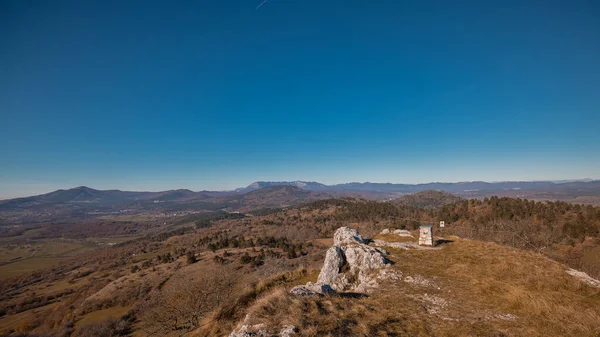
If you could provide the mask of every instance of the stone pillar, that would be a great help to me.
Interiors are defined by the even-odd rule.
[[[432,246],[433,246],[433,231],[432,226],[428,225],[424,225],[426,226],[420,226],[419,245]]]

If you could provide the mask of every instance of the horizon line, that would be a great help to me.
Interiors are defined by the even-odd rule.
[[[6,198],[0,196],[0,201],[38,196],[58,191],[62,191],[71,190],[79,188],[86,188],[98,191],[112,191],[129,192],[152,193],[156,193],[181,190],[186,190],[197,193],[198,192],[237,192],[238,189],[244,189],[255,183],[291,183],[295,182],[312,183],[317,183],[329,187],[350,184],[381,184],[404,185],[414,186],[432,184],[450,184],[473,183],[478,183],[476,182],[493,184],[506,183],[526,183],[545,182],[557,184],[562,184],[572,182],[584,182],[586,183],[600,181],[600,178],[589,178],[570,179],[538,180],[513,180],[491,181],[478,180],[466,181],[454,181],[450,182],[438,181],[433,181],[421,183],[382,182],[366,181],[362,182],[356,181],[342,183],[330,184],[321,183],[317,181],[301,180],[282,180],[278,181],[258,180],[244,186],[233,189],[213,190],[193,190],[186,188],[178,188],[154,191],[150,190],[124,190],[116,188],[100,189],[95,188],[85,185],[81,185],[68,188],[60,188],[43,193],[25,196],[10,197]]]

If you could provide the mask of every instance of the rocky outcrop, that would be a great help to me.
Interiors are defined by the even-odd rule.
[[[404,282],[422,287],[428,287],[435,288],[441,291],[441,287],[440,287],[433,281],[425,278],[419,275],[415,275],[411,276],[410,275],[404,277]]]
[[[296,286],[291,291],[292,294],[301,295],[311,295],[317,293],[325,294],[329,293],[333,290],[340,292],[346,291],[366,293],[378,286],[378,279],[389,276],[392,273],[384,272],[380,269],[387,267],[389,263],[385,257],[387,252],[367,245],[368,240],[364,239],[357,230],[346,227],[340,227],[334,234],[334,245],[327,250],[324,264],[318,277],[317,284],[309,283],[304,286]]]
[[[328,249],[326,253],[324,264],[318,277],[317,284],[328,284],[332,285],[338,281],[339,272],[343,266],[345,261],[344,253],[340,246],[335,245]]]
[[[410,231],[401,229],[396,229],[394,230],[386,228],[381,231],[380,234],[395,234],[402,237],[413,237],[413,236]]]
[[[414,242],[389,242],[382,240],[375,239],[374,241],[373,239],[372,245],[379,247],[388,247],[401,249],[408,250],[440,250],[441,248],[442,247],[437,247],[421,246]]]
[[[258,324],[254,325],[244,325],[239,329],[232,332],[228,337],[271,337],[275,336],[284,337],[291,337],[296,335],[296,327],[289,325],[284,325],[281,330],[277,333],[271,333],[266,329],[264,324]]]
[[[600,281],[593,278],[588,275],[587,273],[570,268],[566,271],[566,272],[580,280],[586,284],[592,287],[600,288]]]
[[[380,247],[386,247],[384,246],[395,248],[403,249],[408,250],[414,248],[415,244],[414,243],[396,242],[386,242],[388,241],[380,240],[377,239],[373,241],[373,245]]]
[[[229,336],[230,337],[264,337],[268,336],[268,333],[266,329],[264,329],[264,324],[259,324],[255,325],[244,325],[239,329],[232,332]]]
[[[413,237],[413,236],[410,231],[406,230],[399,229],[395,229],[393,233],[398,235],[402,237]]]
[[[305,285],[301,285],[293,287],[289,293],[300,296],[319,294],[334,294],[335,292],[330,285],[321,283],[315,283],[309,282]]]
[[[352,229],[348,227],[339,227],[334,234],[334,246],[339,246],[345,244],[352,244],[356,243],[361,244],[366,244],[365,240],[359,233],[356,229]]]

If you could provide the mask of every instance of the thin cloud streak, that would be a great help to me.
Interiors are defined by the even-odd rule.
[[[257,6],[256,9],[258,9],[268,1],[269,0],[265,0]]]

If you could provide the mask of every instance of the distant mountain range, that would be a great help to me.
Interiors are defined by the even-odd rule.
[[[107,204],[128,202],[135,201],[173,201],[191,199],[207,199],[217,195],[226,194],[226,192],[212,192],[208,191],[194,192],[190,190],[184,189],[173,190],[157,192],[141,192],[114,190],[97,190],[84,186],[81,186],[66,190],[61,189],[50,193],[35,196],[5,200],[0,201],[0,210],[2,205],[11,204],[19,204],[21,205],[47,203],[47,204],[58,203],[88,203]]]
[[[482,191],[488,192],[495,191],[520,190],[529,190],[533,191],[546,190],[551,191],[569,189],[593,189],[600,188],[600,180],[582,179],[583,180],[545,181],[484,182],[482,181],[447,183],[435,182],[420,184],[399,184],[387,183],[355,182],[331,185],[326,185],[318,182],[298,181],[261,181],[255,182],[243,188],[239,188],[234,191],[242,193],[267,187],[280,185],[293,186],[306,190],[315,191],[346,191],[380,193],[413,193],[428,190],[434,190],[443,191],[451,193],[460,193],[473,194],[473,192]]]
[[[113,203],[113,202],[154,200],[159,201],[173,201],[195,199],[208,199],[245,193],[274,186],[292,186],[306,191],[325,192],[349,192],[356,195],[363,193],[370,195],[386,194],[400,195],[430,190],[442,191],[454,194],[467,196],[471,195],[488,194],[494,192],[519,191],[544,191],[549,192],[564,191],[578,192],[585,195],[589,193],[595,195],[600,186],[600,180],[583,179],[581,180],[546,181],[522,181],[488,182],[480,181],[447,183],[435,182],[420,184],[407,184],[356,182],[328,185],[312,181],[257,181],[245,187],[238,188],[233,191],[203,191],[195,192],[188,189],[182,189],[154,192],[143,192],[112,190],[98,190],[84,186],[77,187],[66,190],[59,190],[45,194],[30,197],[0,200],[0,205],[14,203],[45,202],[49,203],[82,202]]]
[[[349,197],[383,201],[398,200],[397,203],[419,207],[423,205],[440,205],[454,200],[452,196],[467,198],[480,198],[494,195],[542,200],[559,200],[579,203],[600,204],[600,180],[583,181],[554,182],[548,181],[520,182],[485,182],[481,181],[450,183],[403,184],[359,182],[331,185],[305,181],[259,181],[233,191],[194,191],[183,189],[155,192],[142,192],[111,190],[98,190],[83,186],[65,190],[59,190],[41,195],[0,201],[0,223],[15,223],[16,218],[25,221],[37,219],[43,217],[49,221],[55,221],[66,216],[84,216],[105,214],[151,212],[157,213],[170,212],[227,211],[231,212],[290,206],[321,199]],[[397,200],[402,197],[427,190],[427,193]],[[442,191],[447,194],[436,194],[431,191]]]
[[[317,191],[330,190],[330,186],[325,185],[317,182],[297,181],[281,181],[277,182],[269,181],[257,181],[245,187],[235,189],[236,192],[244,193],[246,192],[255,190],[272,186],[292,186],[307,190]]]

